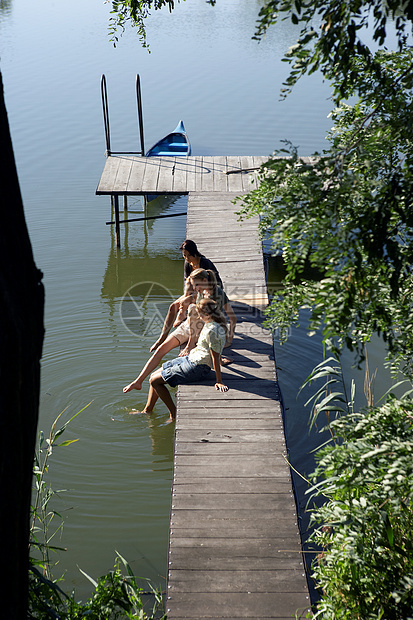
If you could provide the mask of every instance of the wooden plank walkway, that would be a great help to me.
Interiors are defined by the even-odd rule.
[[[255,156],[202,156],[180,157],[143,157],[126,155],[108,156],[96,191],[97,195],[114,195],[175,194],[184,194],[191,192],[229,191],[239,193],[249,191],[257,186],[257,176],[256,171],[259,167],[269,157]]]
[[[192,193],[188,196],[187,237],[196,240],[201,251],[217,265],[238,319],[235,338],[229,354],[234,357],[234,364],[224,369],[223,380],[230,388],[226,394],[215,392],[212,384],[178,387],[172,504],[170,530],[167,607],[168,620],[189,619],[284,619],[305,616],[310,606],[289,467],[285,461],[286,451],[279,390],[276,377],[271,333],[261,327],[261,311],[268,303],[262,253],[257,232],[257,219],[239,222],[232,201],[237,194],[229,192]]]
[[[238,319],[233,345],[228,351],[235,363],[223,369],[223,380],[230,388],[227,393],[215,392],[212,381],[201,385],[179,387],[177,393],[177,414],[168,561],[167,608],[168,620],[220,620],[305,618],[310,605],[302,555],[290,470],[285,458],[286,450],[279,389],[276,375],[271,334],[262,328],[262,311],[268,303],[261,245],[258,238],[258,217],[239,223],[233,199],[258,186],[256,169],[267,157],[226,157],[148,158],[125,156],[110,156],[107,161],[96,193],[114,196],[151,193],[188,193],[187,237],[196,241],[201,252],[217,265]]]

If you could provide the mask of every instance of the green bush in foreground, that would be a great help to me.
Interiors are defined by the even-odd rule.
[[[369,409],[364,413],[351,413],[330,423],[335,442],[318,453],[317,466],[312,476],[314,487],[308,491],[311,495],[327,498],[326,504],[314,511],[312,518],[317,525],[311,539],[323,549],[314,564],[314,576],[323,598],[318,604],[315,617],[324,619],[357,620],[383,619],[388,620],[409,620],[413,617],[413,402],[409,399],[397,400],[392,396],[385,405]]]

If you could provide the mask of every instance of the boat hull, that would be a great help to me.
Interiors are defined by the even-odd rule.
[[[162,157],[188,157],[191,153],[191,147],[183,122],[180,121],[174,131],[168,134],[152,146],[146,153],[146,157],[151,157],[155,156]],[[152,201],[159,196],[156,194],[147,195],[147,201]]]
[[[146,154],[146,157],[157,156],[189,156],[191,153],[191,147],[183,122],[180,121],[174,131],[170,133],[160,140],[150,148]]]

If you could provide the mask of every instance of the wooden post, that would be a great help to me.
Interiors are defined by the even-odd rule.
[[[114,196],[115,218],[115,227],[116,245],[119,249],[121,247],[120,240],[120,233],[119,212],[119,197],[116,193]]]

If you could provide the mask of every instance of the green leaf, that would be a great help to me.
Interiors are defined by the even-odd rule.
[[[63,442],[56,445],[58,447],[62,447],[67,446],[80,440],[78,439],[80,438],[75,438],[77,439],[70,440],[66,440]]]
[[[79,571],[90,581],[95,588],[99,587],[98,586],[98,582],[97,582],[90,576],[78,566]]]

